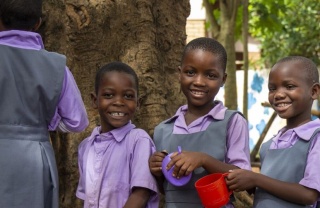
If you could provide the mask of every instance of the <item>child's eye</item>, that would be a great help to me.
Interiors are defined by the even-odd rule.
[[[217,75],[213,73],[209,73],[208,75],[207,73],[207,77],[210,79],[214,79],[219,77]]]
[[[286,89],[287,88],[289,90],[291,90],[295,88],[295,86],[293,85],[287,85]]]
[[[276,90],[276,88],[272,87],[268,87],[270,93],[271,92],[272,92]]]
[[[124,98],[125,96],[125,99],[133,99],[135,96],[131,94],[125,94]]]
[[[104,93],[103,95],[104,97],[109,99],[113,97],[113,95],[109,93]]]
[[[188,76],[192,76],[196,73],[192,70],[187,70],[186,73]]]

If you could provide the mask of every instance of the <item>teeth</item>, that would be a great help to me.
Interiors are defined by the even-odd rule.
[[[194,91],[192,91],[192,93],[197,95],[201,95],[206,94],[204,92]]]
[[[109,114],[113,115],[111,116],[124,116],[126,114],[122,113],[114,112]]]
[[[284,107],[290,105],[286,103],[281,103],[276,105],[278,106],[276,107]]]

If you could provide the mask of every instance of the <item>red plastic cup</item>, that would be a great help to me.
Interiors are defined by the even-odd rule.
[[[202,203],[203,204],[205,208],[219,208],[227,204],[229,200],[232,193],[232,191],[229,191],[226,184],[225,179],[225,177],[229,174],[227,173],[214,173],[203,177],[196,181],[195,186]]]

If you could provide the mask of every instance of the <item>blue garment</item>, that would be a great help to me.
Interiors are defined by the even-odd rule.
[[[226,151],[226,143],[227,125],[232,116],[237,112],[235,111],[226,110],[225,119],[212,122],[205,131],[189,134],[172,134],[174,122],[174,119],[167,123],[166,121],[159,124],[155,129],[154,136],[154,141],[158,152],[159,151],[166,150],[169,152],[177,151],[177,147],[181,145],[182,150],[191,151],[203,152],[223,162],[224,162]],[[192,178],[187,185],[180,187],[173,186],[165,180],[164,185],[166,208],[197,208],[203,207],[194,185],[197,180],[206,175],[208,175],[207,171],[201,167],[193,171]]]
[[[1,168],[0,175],[0,208],[59,208],[58,183],[58,176],[55,159],[54,152],[49,140],[48,126],[55,112],[61,91],[65,68],[66,60],[64,56],[44,50],[35,50],[23,49],[4,45],[0,45],[0,94],[2,98],[0,105],[0,164]]]
[[[315,130],[311,139],[307,141],[301,139],[296,142],[291,148],[275,149],[269,149],[272,142],[272,139],[262,145],[260,152],[261,165],[261,173],[269,177],[290,183],[298,183],[304,177],[305,169],[307,162],[308,153],[312,140],[316,138],[316,134],[320,131],[320,128]],[[295,204],[281,199],[267,192],[260,188],[257,188],[255,193],[254,200],[254,207],[259,208],[268,208],[272,207],[279,208],[302,208],[313,207],[309,206]],[[289,164],[285,166],[284,164]]]

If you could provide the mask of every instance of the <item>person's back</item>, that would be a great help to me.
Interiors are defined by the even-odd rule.
[[[50,53],[44,50],[33,50],[8,46],[4,45],[0,45],[0,55],[1,69],[0,82],[2,86],[0,89],[0,93],[3,98],[5,98],[0,104],[0,109],[5,109],[5,111],[1,111],[0,123],[8,125],[16,125],[18,131],[12,132],[15,134],[19,133],[23,136],[26,132],[19,127],[30,128],[28,127],[39,128],[47,133],[47,127],[55,112],[62,87],[66,62],[66,60],[64,56],[54,53]]]
[[[58,176],[54,153],[49,138],[48,130],[61,130],[67,132],[78,132],[84,130],[88,124],[85,108],[78,89],[70,72],[66,67],[66,58],[62,55],[44,50],[41,36],[34,32],[41,23],[41,15],[42,1],[20,0],[15,1],[3,0],[0,3],[0,94],[2,98],[0,117],[0,165],[4,171],[0,171],[0,207],[31,208],[59,208]],[[71,114],[70,111],[72,106],[76,109]]]

